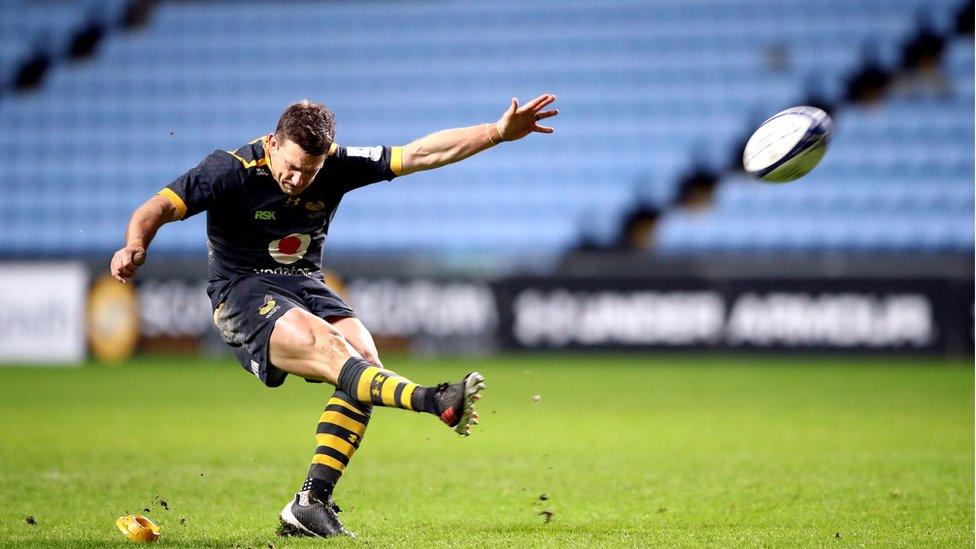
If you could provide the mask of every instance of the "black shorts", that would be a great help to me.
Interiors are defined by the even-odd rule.
[[[306,276],[269,274],[249,276],[236,281],[223,300],[214,311],[214,322],[223,340],[233,348],[242,367],[256,376],[268,387],[277,387],[284,383],[287,373],[270,364],[269,349],[270,337],[277,319],[293,308],[302,308],[321,318],[357,316],[347,303],[323,282]]]

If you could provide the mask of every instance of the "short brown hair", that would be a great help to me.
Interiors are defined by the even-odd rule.
[[[334,114],[329,108],[322,104],[304,99],[287,107],[279,119],[275,132],[275,137],[279,140],[287,139],[296,143],[308,154],[316,156],[325,154],[334,141],[335,129],[335,119]]]

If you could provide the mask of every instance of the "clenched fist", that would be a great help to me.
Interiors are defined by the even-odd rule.
[[[124,284],[134,275],[138,267],[144,263],[146,258],[146,250],[140,246],[125,246],[115,253],[111,261],[111,274],[115,279]]]

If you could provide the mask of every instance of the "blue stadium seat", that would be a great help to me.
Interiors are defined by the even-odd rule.
[[[336,218],[328,249],[339,252],[558,253],[586,238],[607,244],[615,238],[621,217],[637,203],[665,208],[674,200],[678,176],[696,161],[723,168],[737,139],[767,115],[802,101],[812,80],[831,98],[840,95],[844,78],[861,62],[864,43],[876,42],[882,63],[891,66],[921,7],[941,14],[955,7],[949,0],[861,0],[857,2],[757,0],[718,3],[711,1],[582,0],[418,2],[219,2],[161,3],[144,30],[106,38],[95,60],[56,67],[39,93],[0,99],[0,144],[9,153],[8,172],[15,179],[43,178],[29,193],[15,193],[0,209],[19,221],[0,225],[0,253],[22,253],[27,234],[45,234],[29,244],[47,252],[112,249],[132,208],[214,149],[230,149],[270,130],[284,104],[305,96],[325,101],[338,112],[340,144],[399,144],[438,129],[490,120],[498,115],[511,93],[524,97],[549,90],[559,93],[558,133],[498,149],[451,167],[351,193]],[[771,188],[734,175],[722,183],[712,212],[666,215],[658,237],[662,250],[816,249],[826,247],[959,247],[973,238],[960,220],[972,202],[972,41],[960,39],[949,46],[945,62],[956,96],[943,102],[893,101],[875,110],[848,108],[838,113],[836,141],[821,167],[802,182]],[[88,18],[117,22],[125,1],[54,2],[44,17],[22,7],[34,2],[11,0],[0,7],[0,82],[34,46],[20,31],[35,37],[57,34],[45,44],[55,48]],[[202,217],[163,230],[156,245],[170,253],[199,253],[204,246]],[[892,228],[891,221],[905,215],[918,216],[917,229]]]

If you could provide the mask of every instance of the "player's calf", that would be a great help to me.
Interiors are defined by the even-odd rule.
[[[483,375],[473,372],[454,384],[445,383],[432,387],[421,386],[392,371],[380,368],[362,359],[351,357],[344,363],[339,375],[338,386],[349,395],[364,403],[388,407],[395,407],[434,414],[461,435],[468,435],[472,426],[477,424],[477,413],[474,406],[485,386]]]
[[[309,379],[328,381],[359,402],[377,406],[401,408],[436,415],[460,434],[467,435],[477,422],[477,415],[474,406],[485,386],[483,378],[479,373],[471,373],[459,382],[431,387],[422,386],[398,374],[363,359],[337,329],[321,319],[296,307],[283,315],[277,322],[271,336],[271,362],[281,370]]]

